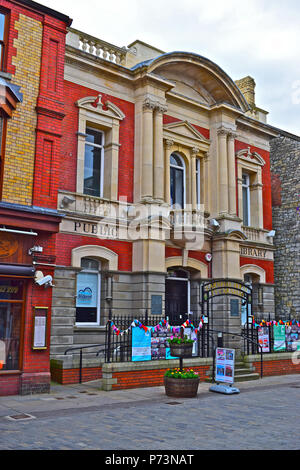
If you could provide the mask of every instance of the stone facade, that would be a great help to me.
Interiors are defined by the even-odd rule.
[[[273,185],[273,227],[276,232],[274,240],[276,250],[274,255],[275,287],[275,298],[276,318],[289,319],[300,318],[300,205],[300,138],[283,133],[281,136],[271,141],[271,166]]]

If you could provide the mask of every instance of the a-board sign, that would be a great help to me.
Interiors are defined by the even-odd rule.
[[[221,383],[234,384],[234,377],[235,355],[235,350],[233,349],[217,348],[216,351],[215,377],[215,381]]]

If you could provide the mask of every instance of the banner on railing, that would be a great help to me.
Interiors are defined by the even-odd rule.
[[[170,355],[170,348],[168,339],[173,338],[175,331],[175,329],[177,334],[181,328],[171,326],[166,322],[160,322],[162,323],[155,327],[145,327],[141,324],[135,325],[140,327],[132,327],[132,361],[136,362],[141,361],[176,359],[176,358]],[[194,339],[193,352],[193,356],[197,354],[197,344],[196,342],[197,336],[195,328],[188,327],[187,324],[183,334],[190,339]],[[190,323],[191,327],[192,323]]]
[[[259,344],[262,348],[262,351],[265,353],[269,353],[270,351],[270,341],[269,328],[267,327],[259,327],[258,330],[258,340]]]

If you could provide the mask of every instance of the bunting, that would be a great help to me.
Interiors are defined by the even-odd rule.
[[[281,320],[277,321],[273,320],[271,321],[267,321],[263,320],[259,323],[255,322],[255,320],[253,317],[252,323],[254,327],[260,327],[276,325],[283,325],[287,326],[298,325],[296,326],[300,327],[300,322],[298,322],[295,320],[291,320],[285,321]]]
[[[130,327],[125,330],[120,330],[115,324],[111,319],[110,321],[111,327],[113,331],[117,336],[121,336],[130,332],[132,328],[137,327],[144,330],[146,334],[149,331],[156,332],[163,328],[167,328],[167,332],[168,331],[174,334],[179,334],[182,327],[183,328],[190,328],[197,334],[199,330],[203,327],[203,317],[202,317],[197,328],[193,324],[190,320],[186,320],[181,326],[175,327],[170,326],[168,322],[165,319],[160,321],[156,326],[151,327],[147,327],[140,322],[140,321],[135,319],[132,323]]]

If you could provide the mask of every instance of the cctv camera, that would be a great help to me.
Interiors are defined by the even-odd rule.
[[[215,228],[221,227],[220,226],[220,225],[216,219],[211,219],[210,221],[210,225]]]
[[[271,230],[267,235],[267,237],[273,238],[274,236],[275,238],[276,232],[275,230]]]
[[[44,285],[45,287],[49,286],[53,286],[52,281],[52,277],[51,275],[47,275],[47,276],[39,278],[35,280],[36,284],[40,285],[38,286],[42,286]]]

